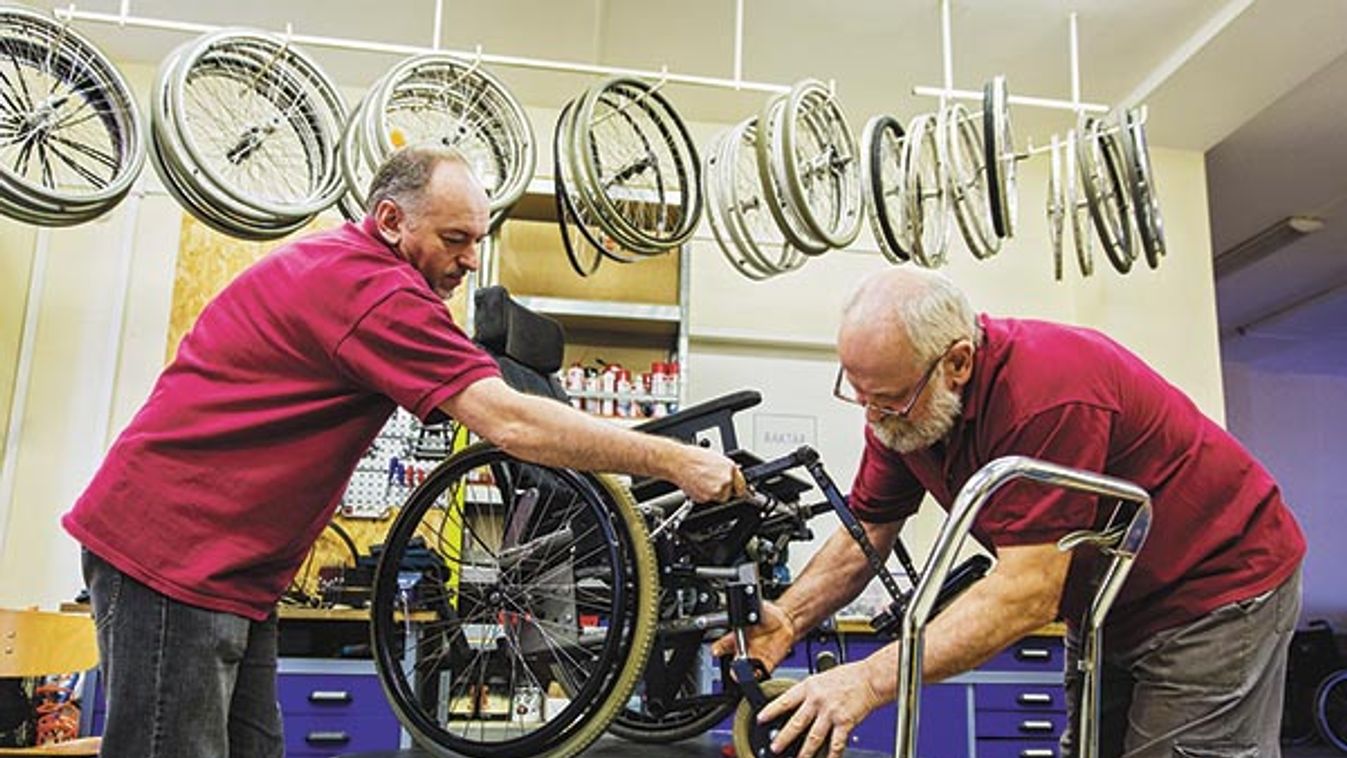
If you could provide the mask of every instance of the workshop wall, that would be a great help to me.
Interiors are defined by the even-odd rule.
[[[80,228],[49,231],[49,254],[34,350],[30,393],[25,404],[11,499],[0,499],[0,605],[56,604],[71,597],[81,585],[77,548],[57,522],[83,489],[109,443],[143,401],[164,362],[182,215],[170,198],[152,192],[136,203],[126,202],[106,218]],[[1126,278],[1114,274],[1100,257],[1093,280],[1082,283],[1068,258],[1066,283],[1054,283],[1043,210],[1046,159],[1021,164],[1019,235],[995,260],[975,262],[955,239],[948,272],[967,289],[976,307],[993,313],[1043,317],[1100,327],[1137,351],[1219,420],[1223,415],[1202,155],[1154,149],[1153,157],[1171,252],[1158,272],[1140,266]],[[841,303],[860,276],[886,265],[865,231],[851,250],[831,253],[776,281],[751,283],[728,267],[704,227],[691,244],[691,347],[686,370],[691,402],[745,386],[763,391],[765,403],[741,419],[740,437],[751,447],[756,436],[779,440],[809,428],[833,475],[846,489],[859,455],[861,416],[829,396],[835,364],[832,345]],[[34,242],[31,229],[0,226],[0,414],[7,410]],[[910,540],[921,557],[940,518],[928,508]],[[152,69],[127,65],[124,70],[144,101]],[[528,109],[538,136],[550,135],[555,110]],[[121,318],[117,282],[128,264],[131,285]],[[723,125],[688,124],[699,146]],[[539,167],[550,166],[550,140],[540,139]],[[119,239],[132,234],[128,259],[119,254]],[[796,548],[792,562],[802,566],[809,550]],[[146,185],[155,190],[159,184],[147,168]]]
[[[1347,377],[1298,374],[1261,370],[1245,364],[1228,363],[1224,366],[1229,429],[1260,459],[1282,486],[1283,494],[1303,528],[1309,547],[1304,567],[1303,619],[1327,618],[1339,632],[1347,630],[1347,587],[1342,580],[1342,546],[1347,543],[1347,521],[1343,520],[1344,502],[1341,478],[1343,429],[1347,429]]]

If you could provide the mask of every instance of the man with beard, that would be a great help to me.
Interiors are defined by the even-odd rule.
[[[977,316],[954,283],[933,271],[887,269],[863,282],[845,308],[838,338],[840,368],[833,394],[866,409],[865,449],[849,500],[873,544],[884,555],[927,492],[947,510],[970,475],[995,458],[1018,454],[1133,481],[1153,495],[1151,533],[1110,613],[1104,637],[1101,756],[1242,755],[1277,756],[1286,648],[1298,615],[1304,538],[1269,474],[1234,438],[1200,413],[1192,401],[1131,353],[1099,332],[1039,321]],[[932,683],[976,667],[1010,644],[1055,619],[1068,622],[1068,662],[1076,659],[1078,622],[1089,599],[1097,552],[1059,552],[1055,542],[1070,531],[1096,526],[1103,505],[1094,496],[1022,481],[1002,487],[974,521],[973,535],[997,557],[996,568],[930,622],[924,640],[923,676]],[[807,733],[802,756],[822,747],[840,757],[849,732],[874,708],[896,697],[897,643],[867,658],[806,679],[763,710],[762,722],[795,711],[773,743],[777,751]],[[750,654],[775,668],[793,642],[859,594],[873,576],[851,536],[838,529],[750,635]],[[1067,670],[1068,704],[1079,695],[1080,673]],[[1063,736],[1063,755],[1076,755],[1072,734]],[[716,652],[729,652],[730,641],[721,639]]]

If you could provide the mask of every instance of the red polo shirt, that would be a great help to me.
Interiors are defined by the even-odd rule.
[[[1223,605],[1248,598],[1279,585],[1297,569],[1305,550],[1305,540],[1271,476],[1239,442],[1201,413],[1188,397],[1119,344],[1096,331],[1031,320],[983,318],[984,342],[976,352],[972,377],[963,394],[964,412],[944,442],[905,456],[884,447],[866,427],[866,446],[850,499],[859,518],[874,522],[901,520],[915,512],[927,491],[948,511],[961,487],[980,467],[1001,456],[1023,455],[1131,481],[1149,492],[1154,503],[1151,531],[1108,618],[1104,640],[1112,650],[1132,646],[1155,632],[1191,621]],[[981,543],[990,547],[1051,543],[1073,530],[1100,527],[1113,508],[1091,496],[1020,480],[1003,487],[983,508],[972,528]],[[1090,597],[1084,581],[1097,551],[1077,549],[1059,612],[1069,624],[1080,618]]]
[[[347,225],[284,245],[243,272],[204,309],[139,412],[115,442],[92,481],[62,522],[68,532],[93,552],[132,577],[179,601],[261,620],[268,615],[334,511],[353,469],[397,404],[426,420],[438,415],[437,406],[475,381],[498,374],[497,365],[454,324],[446,306],[414,268],[373,237],[367,225]]]

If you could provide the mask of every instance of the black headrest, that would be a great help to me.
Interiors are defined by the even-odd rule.
[[[497,285],[478,289],[475,294],[475,340],[492,353],[507,356],[543,374],[553,374],[562,366],[565,342],[564,330],[558,321],[524,307],[512,299],[505,287]]]

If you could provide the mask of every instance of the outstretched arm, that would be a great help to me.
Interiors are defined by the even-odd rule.
[[[497,377],[475,382],[440,405],[443,411],[512,455],[536,463],[591,471],[618,472],[653,477],[672,482],[697,502],[722,500],[745,491],[742,475],[734,463],[717,452],[661,437],[626,430],[554,401],[517,392]]]

